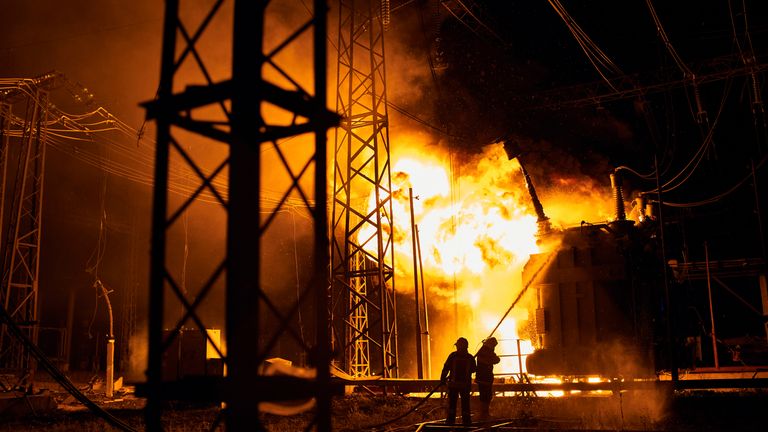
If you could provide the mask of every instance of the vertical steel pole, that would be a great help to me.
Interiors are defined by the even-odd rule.
[[[147,403],[145,410],[145,419],[147,430],[151,432],[162,432],[161,413],[162,402],[161,398],[163,326],[166,240],[165,236],[168,198],[168,182],[169,148],[171,141],[171,114],[167,108],[163,108],[157,119],[157,138],[154,177],[155,183],[153,197],[150,269],[148,327]],[[171,97],[175,62],[176,36],[179,0],[166,0],[162,48],[161,75],[158,90],[158,102],[168,101]]]
[[[232,95],[230,159],[229,166],[229,191],[227,233],[226,329],[228,372],[225,400],[227,407],[226,426],[229,431],[257,430],[261,428],[258,409],[253,403],[254,386],[258,379],[258,365],[253,362],[260,355],[260,313],[259,306],[261,290],[260,279],[261,268],[260,165],[260,130],[264,124],[261,112],[260,84],[261,80],[264,16],[268,1],[235,0],[234,9],[232,73],[233,88],[237,89]]]
[[[656,180],[658,203],[659,206],[658,213],[662,258],[662,262],[665,303],[666,333],[668,340],[668,347],[672,382],[675,383],[679,380],[679,372],[677,366],[677,348],[672,321],[674,317],[671,310],[671,297],[669,288],[664,230],[663,213],[663,206],[662,191],[658,166],[658,158],[654,154],[654,163]]]
[[[423,380],[423,369],[422,346],[421,340],[422,336],[422,331],[420,314],[419,295],[419,280],[418,278],[419,272],[417,252],[416,233],[413,203],[413,197],[412,188],[409,187],[410,217],[411,224],[413,263],[414,281],[415,314],[416,322],[416,339],[415,337],[416,347],[417,377]]]
[[[7,164],[10,140],[9,135],[10,122],[11,106],[5,103],[0,103],[0,260],[3,260],[3,239],[4,225],[3,225],[5,210],[6,185],[7,173]],[[2,289],[2,280],[0,276],[0,289]],[[0,347],[3,345],[0,342]]]
[[[112,336],[107,339],[106,354],[105,383],[105,397],[112,398],[114,394],[114,358],[115,340]]]
[[[708,243],[704,241],[705,257],[705,261],[707,284],[709,308],[711,323],[711,340],[714,358],[714,364],[716,369],[719,369],[719,359],[717,349],[717,343],[715,321],[713,306],[711,283],[710,267],[709,262]]]
[[[422,269],[419,274],[420,278],[422,298],[422,307],[424,314],[424,324],[423,331],[426,356],[426,371],[425,376],[427,379],[431,379],[431,371],[432,367],[431,356],[431,343],[429,329],[428,309],[425,288],[423,267],[420,243],[420,238],[418,224],[414,224],[417,249],[419,268]]]
[[[328,221],[327,162],[327,129],[320,125],[315,132],[315,168],[314,191],[315,198],[314,217],[315,222],[314,239],[314,284],[317,320],[316,326],[317,382],[317,417],[316,422],[318,432],[330,432],[332,428],[331,417],[332,412],[330,382],[330,348],[327,288],[330,281],[330,246]],[[316,115],[321,116],[327,109],[327,7],[326,0],[314,0],[315,25],[313,39],[314,46],[315,88]]]

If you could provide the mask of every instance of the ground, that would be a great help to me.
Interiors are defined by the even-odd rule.
[[[491,414],[496,419],[506,419],[510,428],[532,430],[612,430],[635,431],[766,431],[764,410],[768,405],[768,392],[749,391],[715,392],[693,392],[662,394],[647,390],[617,394],[606,393],[595,395],[574,394],[564,397],[518,396],[496,397],[492,403]],[[445,399],[434,398],[422,403],[419,398],[391,395],[354,394],[333,399],[333,431],[392,430],[415,430],[418,423],[444,419]],[[56,409],[16,419],[3,418],[0,411],[0,432],[56,431],[72,431],[85,432],[118,430],[111,427],[59,389],[53,388],[47,390],[56,402]],[[143,430],[143,399],[134,396],[130,387],[123,389],[112,399],[106,399],[97,381],[91,388],[85,388],[88,396],[113,415],[137,430]],[[177,404],[165,410],[165,431],[208,431],[216,419],[220,410],[215,406],[185,405]],[[311,414],[288,417],[263,414],[262,419],[268,431],[299,431],[304,429]],[[411,411],[414,407],[413,412],[389,424],[381,425]]]

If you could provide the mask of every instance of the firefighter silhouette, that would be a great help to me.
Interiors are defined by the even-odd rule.
[[[441,375],[441,382],[446,384],[448,389],[448,407],[446,420],[446,424],[455,424],[457,399],[461,397],[462,423],[465,425],[471,425],[470,401],[471,379],[472,374],[476,369],[476,363],[474,358],[468,351],[468,342],[466,338],[461,337],[455,342],[456,350],[449,355],[443,367]]]
[[[480,405],[480,418],[487,419],[490,415],[489,409],[491,400],[493,396],[492,386],[494,378],[493,370],[493,366],[499,363],[500,359],[494,350],[498,343],[495,337],[490,337],[484,340],[482,346],[475,355],[477,364],[477,368],[475,380],[478,385]]]

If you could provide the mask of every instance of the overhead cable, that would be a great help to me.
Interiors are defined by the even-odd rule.
[[[721,103],[716,117],[714,122],[709,129],[707,134],[697,150],[685,166],[675,175],[661,186],[662,192],[666,193],[676,189],[683,185],[691,176],[695,172],[707,151],[713,141],[714,132],[718,124],[719,120],[724,108],[727,97],[730,91],[730,80],[728,83],[721,99]],[[657,189],[652,190],[643,193],[655,193]]]
[[[614,75],[625,75],[622,71],[594,41],[583,30],[558,0],[548,0],[548,2],[564,22],[589,61],[600,76],[612,90],[618,92],[613,82],[605,74],[609,72]]]
[[[750,172],[743,178],[730,188],[725,191],[714,196],[703,200],[686,203],[679,203],[664,201],[663,204],[667,206],[681,208],[686,208],[702,206],[712,204],[717,202],[739,189],[754,174]],[[768,154],[755,166],[756,170],[762,167],[768,160]],[[651,202],[659,202],[655,200],[651,200]]]
[[[656,27],[658,34],[676,64],[683,74],[685,78],[691,81],[694,93],[694,100],[697,109],[696,118],[698,123],[708,123],[707,114],[703,107],[701,100],[696,76],[693,72],[682,59],[670,41],[658,15],[653,5],[652,0],[646,0],[646,4]]]

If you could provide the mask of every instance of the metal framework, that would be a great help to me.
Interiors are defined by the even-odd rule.
[[[0,159],[2,182],[0,205],[0,214],[7,214],[9,218],[3,238],[2,262],[3,266],[0,294],[6,312],[32,342],[37,343],[39,328],[38,305],[38,291],[45,155],[45,141],[48,106],[48,93],[46,88],[52,76],[33,80],[21,80],[15,86],[0,93],[0,121],[2,128]],[[3,368],[20,374],[22,386],[31,386],[34,380],[35,363],[24,346],[7,334],[7,327],[3,325],[0,335],[0,364]],[[11,137],[18,138],[18,166],[10,172],[16,174],[12,185],[13,191],[9,190],[8,165],[11,152]],[[14,117],[12,107],[13,101],[26,103],[23,120]]]
[[[221,418],[230,431],[262,430],[257,402],[314,397],[318,405],[308,428],[326,431],[331,429],[327,290],[328,282],[328,253],[326,131],[338,122],[338,116],[326,109],[326,3],[322,0],[313,2],[313,12],[278,42],[265,38],[272,17],[269,1],[217,0],[203,16],[198,2],[186,2],[187,10],[181,10],[178,0],[166,0],[160,85],[157,100],[145,104],[148,118],[157,120],[157,138],[150,278],[149,349],[147,381],[142,390],[147,397],[146,420],[148,430],[160,431],[163,400],[205,400],[226,402]],[[287,313],[277,308],[276,294],[265,291],[262,280],[269,269],[263,267],[264,237],[289,199],[300,201],[314,224],[314,259],[311,279],[300,288],[300,295]],[[226,255],[212,270],[209,279],[201,286],[182,289],[167,260],[170,230],[204,190],[210,191],[226,213]],[[190,321],[223,358],[227,377],[188,377],[164,382],[162,367],[163,356]],[[281,338],[292,337],[318,368],[314,379],[262,375],[259,368]],[[211,23],[223,15],[222,6],[229,2],[235,20],[224,23],[232,37],[232,63],[221,81],[215,81],[203,60],[207,56],[200,38],[213,31]],[[172,209],[168,197],[170,155],[176,155],[197,174],[198,187],[194,193]],[[216,283],[224,282],[224,302],[226,353],[209,335],[201,311]],[[281,170],[290,180],[272,208],[264,208],[263,188],[276,189],[271,178],[263,175],[262,149],[268,147],[278,155],[281,166],[268,168]],[[224,160],[210,168],[196,162],[181,138],[226,147]],[[306,342],[289,326],[302,304],[315,307],[316,333],[313,341]],[[309,157],[296,165],[297,154],[290,154],[292,145],[280,146],[282,140],[302,134],[315,134]],[[294,48],[314,55],[303,57],[307,68],[291,65],[290,72],[281,66],[281,55]],[[184,306],[182,319],[166,316],[165,294]],[[292,73],[306,74],[312,71],[314,89],[306,90]],[[290,114],[291,121],[280,123],[266,113],[276,109]],[[227,192],[216,187],[213,180],[228,172]],[[274,333],[262,326],[266,320],[279,323]],[[265,75],[278,78],[284,88],[265,80]],[[189,67],[197,71],[202,78],[192,82]],[[206,46],[220,54],[221,43]],[[215,33],[221,41],[221,27]],[[171,332],[163,332],[170,322]]]
[[[333,281],[331,291],[334,351],[343,355],[341,368],[354,377],[374,375],[389,377],[398,377],[396,309],[393,273],[394,263],[389,137],[386,92],[384,44],[384,27],[376,0],[341,0],[339,8],[338,63],[336,109],[344,117],[336,133],[331,252]]]

